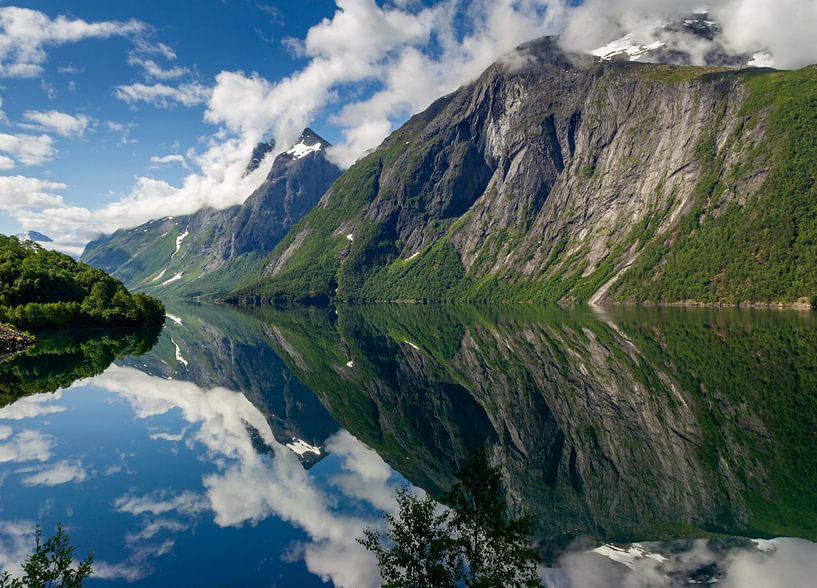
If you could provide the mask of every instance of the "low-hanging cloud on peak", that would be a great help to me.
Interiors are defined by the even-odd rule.
[[[817,46],[812,42],[814,26],[817,22],[817,3],[812,0],[712,0],[704,5],[698,0],[587,0],[571,10],[561,39],[565,47],[575,51],[589,51],[632,32],[647,33],[656,28],[695,13],[707,12],[712,20],[717,22],[722,32],[721,41],[731,53],[740,54],[768,53],[772,58],[775,66],[782,69],[793,69],[817,63]]]

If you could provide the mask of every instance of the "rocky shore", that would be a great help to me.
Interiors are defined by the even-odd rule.
[[[0,324],[0,357],[12,353],[20,351],[34,343],[34,338],[23,333],[19,332],[8,326]]]

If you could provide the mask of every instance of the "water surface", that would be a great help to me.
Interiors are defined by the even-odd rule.
[[[0,565],[15,566],[29,549],[31,525],[64,523],[81,551],[95,549],[96,585],[326,585],[376,585],[376,565],[354,539],[394,506],[393,489],[406,482],[440,497],[467,456],[485,445],[504,472],[513,509],[533,515],[546,581],[553,586],[677,585],[716,581],[732,586],[806,586],[815,573],[817,526],[817,321],[811,313],[695,310],[512,308],[385,305],[320,309],[236,309],[178,303],[163,332],[94,332],[45,336],[31,351],[0,366]]]

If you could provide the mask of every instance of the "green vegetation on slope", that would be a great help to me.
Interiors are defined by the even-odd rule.
[[[733,143],[719,150],[711,139],[700,144],[697,152],[704,170],[696,190],[695,209],[681,220],[674,236],[650,243],[643,251],[639,260],[623,277],[614,294],[617,299],[637,301],[676,302],[692,300],[709,303],[776,302],[796,302],[817,303],[817,67],[790,72],[750,72],[744,74],[750,93],[741,113],[745,121]],[[756,199],[743,203],[732,201],[722,210],[713,211],[712,203],[733,189],[740,172],[747,173],[752,169],[739,170],[730,177],[724,173],[724,160],[731,150],[740,150],[742,134],[750,131],[765,110],[769,115],[763,152],[752,154],[758,168],[768,164],[769,174]]]
[[[391,194],[397,176],[408,182],[404,191],[411,192],[415,162],[435,151],[423,137],[423,127],[436,112],[425,113],[395,133],[379,149],[356,164],[336,183],[331,197],[304,218],[269,257],[275,269],[242,289],[232,299],[242,301],[305,302],[394,300],[541,302],[586,302],[625,265],[634,253],[638,256],[607,295],[615,300],[631,302],[776,303],[817,303],[817,67],[788,72],[752,70],[741,72],[660,66],[632,69],[644,83],[711,83],[736,78],[745,82],[745,101],[736,121],[724,119],[724,113],[715,114],[696,151],[701,171],[691,202],[677,220],[669,220],[680,204],[674,192],[657,191],[654,207],[609,247],[606,257],[592,267],[588,261],[591,248],[568,236],[559,241],[540,244],[550,250],[538,269],[521,271],[519,259],[505,267],[497,263],[500,252],[513,251],[516,243],[527,244],[531,237],[512,227],[487,235],[474,262],[465,271],[458,249],[469,213],[442,219],[430,215],[424,220],[441,238],[408,260],[394,224],[400,209],[423,209],[422,195]],[[737,129],[726,142],[715,138],[737,121]],[[368,207],[375,199],[389,201],[372,209]],[[394,204],[398,212],[378,214]],[[485,268],[502,267],[485,274]]]
[[[164,322],[164,307],[158,300],[143,294],[130,294],[122,283],[100,270],[76,261],[64,254],[44,249],[33,243],[20,243],[16,238],[0,236],[0,321],[25,330],[39,330],[71,328],[156,325]]]

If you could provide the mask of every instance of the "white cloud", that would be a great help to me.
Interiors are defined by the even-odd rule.
[[[52,192],[68,187],[64,184],[19,175],[17,176],[0,176],[0,209],[8,212],[16,216],[24,216],[29,213],[50,207],[58,207],[63,205],[63,199]],[[0,145],[2,142],[2,135],[0,135]]]
[[[170,154],[172,155],[160,156],[154,156],[150,157],[150,162],[158,166],[165,165],[174,164],[178,164],[190,171],[192,171],[189,166],[184,156],[180,154]]]
[[[10,404],[0,409],[0,419],[9,420],[20,420],[37,417],[43,415],[60,413],[65,411],[65,407],[53,404],[53,402],[61,400],[62,396],[62,392],[58,391],[53,393],[36,394],[21,398]]]
[[[150,85],[139,83],[117,86],[114,96],[127,103],[133,105],[142,102],[148,103],[161,108],[169,109],[179,104],[183,106],[190,107],[203,104],[207,101],[211,90],[196,82],[173,87],[159,83]]]
[[[22,565],[32,550],[34,543],[34,521],[0,521],[0,570],[7,571],[15,577],[20,575]]]
[[[145,24],[135,20],[124,22],[98,22],[90,23],[80,19],[72,19],[65,16],[58,16],[52,19],[40,11],[16,7],[2,7],[0,11],[0,77],[34,77],[40,75],[43,70],[42,65],[47,59],[45,47],[77,42],[85,39],[132,35],[145,30]]]
[[[71,482],[81,482],[86,480],[89,476],[82,464],[78,461],[71,461],[64,460],[50,465],[23,479],[22,484],[26,486],[56,486]]]
[[[34,111],[30,110],[25,112],[23,116],[26,120],[31,121],[32,125],[22,125],[28,127],[47,132],[53,132],[65,137],[82,137],[92,120],[87,116],[82,114],[72,115],[54,110],[46,111]]]
[[[117,511],[137,515],[148,514],[159,515],[174,511],[184,514],[195,514],[207,508],[207,503],[202,496],[192,492],[184,492],[178,495],[174,495],[167,491],[161,491],[148,496],[136,496],[126,495],[116,500],[114,506]]]
[[[741,551],[733,554],[726,563],[727,570],[725,581],[721,584],[725,588],[783,588],[814,585],[817,574],[817,544],[805,540],[793,538],[782,538],[771,541],[774,547],[770,552]]]
[[[141,67],[149,78],[160,80],[172,80],[183,76],[190,72],[188,69],[180,66],[175,66],[168,69],[163,68],[152,59],[141,57],[135,54],[131,54],[128,59],[129,65]]]
[[[149,41],[143,37],[136,37],[134,44],[136,49],[139,53],[146,54],[152,54],[159,55],[168,60],[175,60],[177,56],[174,50],[166,44],[159,42],[153,42]]]
[[[9,170],[14,169],[15,165],[14,160],[6,156],[0,156],[0,170]]]
[[[0,133],[0,151],[6,153],[24,165],[29,166],[38,165],[53,158],[55,154],[55,150],[53,146],[53,140],[49,135],[10,134]]]
[[[11,462],[17,462],[36,461],[45,462],[50,458],[53,442],[50,437],[34,430],[25,429],[13,436],[0,446],[0,463]]]

